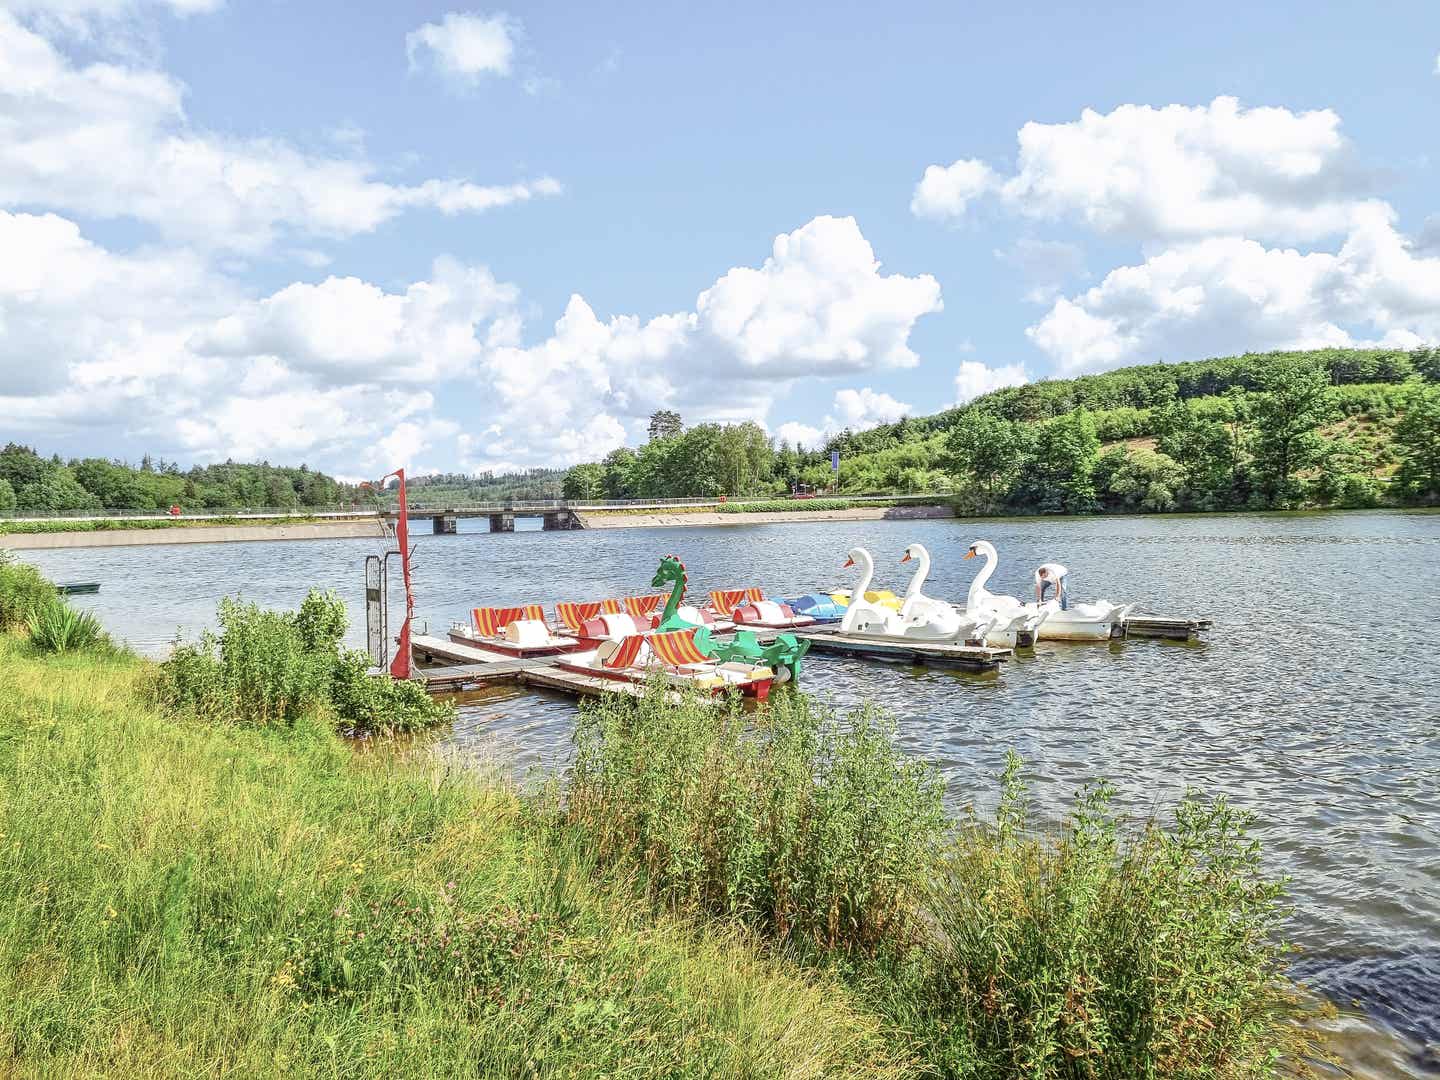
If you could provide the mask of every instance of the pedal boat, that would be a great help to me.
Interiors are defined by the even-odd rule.
[[[675,688],[691,688],[712,696],[735,690],[760,702],[766,699],[776,678],[775,670],[766,665],[738,661],[718,662],[702,653],[695,643],[695,630],[676,630],[656,633],[638,634],[598,642],[594,648],[564,655],[555,665],[560,669],[621,682],[644,684],[655,678]]]
[[[736,627],[773,629],[793,629],[815,624],[817,620],[812,616],[800,614],[784,603],[765,599],[760,589],[753,587],[745,589],[717,590],[710,592],[711,609],[721,617],[730,619]]]
[[[518,658],[553,656],[583,648],[583,642],[577,637],[554,633],[544,620],[543,608],[538,604],[511,608],[476,608],[472,610],[472,624],[468,626],[458,623],[452,624],[449,633],[450,641],[498,652]]]

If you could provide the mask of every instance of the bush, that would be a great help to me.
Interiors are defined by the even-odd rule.
[[[577,751],[566,793],[567,819],[590,835],[602,858],[641,867],[653,898],[679,908],[737,918],[776,938],[823,950],[871,951],[913,938],[919,927],[919,900],[943,831],[942,785],[930,765],[907,757],[893,745],[891,727],[868,711],[843,724],[804,696],[776,695],[762,726],[752,729],[738,706],[723,711],[695,702],[673,705],[654,693],[637,702],[615,695],[584,707],[576,735]]]
[[[1149,823],[1135,835],[1124,835],[1111,804],[1113,789],[1103,782],[1084,789],[1077,809],[1058,836],[1042,838],[1031,833],[1018,755],[1011,754],[995,827],[969,821],[942,866],[928,904],[936,929],[909,1000],[918,1003],[911,1018],[943,1074],[985,1080],[1018,1077],[1169,1077],[1226,1078],[1270,1076],[1281,1056],[1302,1060],[1316,1056],[1318,1037],[1293,1022],[1304,1012],[1282,975],[1285,948],[1275,942],[1285,911],[1280,884],[1263,878],[1248,815],[1190,794],[1176,808],[1173,832]]]
[[[50,597],[33,608],[27,621],[30,642],[42,651],[56,653],[109,649],[111,644],[99,621],[92,613],[75,609],[55,595],[52,587]]]
[[[348,620],[343,603],[333,592],[310,591],[297,612],[270,611],[229,597],[221,600],[218,611],[220,634],[204,633],[196,644],[178,644],[161,667],[156,686],[158,699],[173,710],[211,720],[260,725],[293,726],[301,717],[325,710],[338,728],[353,734],[409,732],[450,719],[452,709],[432,701],[420,685],[395,682],[386,675],[370,675],[366,654],[339,649]]]
[[[16,561],[5,552],[0,551],[0,632],[26,626],[33,611],[57,598],[55,587],[33,566]]]

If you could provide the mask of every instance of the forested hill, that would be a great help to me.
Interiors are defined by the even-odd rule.
[[[293,468],[229,462],[183,469],[173,463],[146,458],[137,466],[100,458],[62,460],[59,456],[45,457],[32,448],[11,442],[0,451],[0,513],[45,513],[109,509],[162,510],[177,505],[188,511],[251,508],[295,508],[328,506],[355,501],[363,496],[356,488],[303,466]]]
[[[618,448],[602,461],[567,471],[564,492],[575,498],[779,493],[800,488],[837,489],[847,493],[933,492],[947,494],[970,511],[1063,513],[1423,503],[1440,500],[1440,349],[1330,349],[1256,354],[1177,364],[1154,364],[997,390],[964,406],[859,432],[841,432],[817,448],[766,445],[752,425],[682,427],[671,413],[640,449]],[[830,451],[842,454],[838,480],[830,470]]]

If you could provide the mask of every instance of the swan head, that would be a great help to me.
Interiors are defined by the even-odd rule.
[[[873,560],[868,551],[863,548],[858,547],[849,550],[847,561],[843,564],[842,568],[849,568],[858,564],[864,566],[873,566]]]
[[[906,548],[901,560],[901,564],[915,559],[922,559],[928,557],[928,550],[921,544],[917,543],[913,543]]]
[[[984,540],[976,540],[969,548],[963,559],[969,559],[978,555],[986,557],[993,560],[998,558],[995,547],[989,542]]]

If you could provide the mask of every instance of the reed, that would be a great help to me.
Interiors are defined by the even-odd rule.
[[[61,653],[111,648],[111,644],[99,621],[92,613],[75,609],[55,595],[51,595],[32,608],[26,623],[31,644],[43,652]]]

